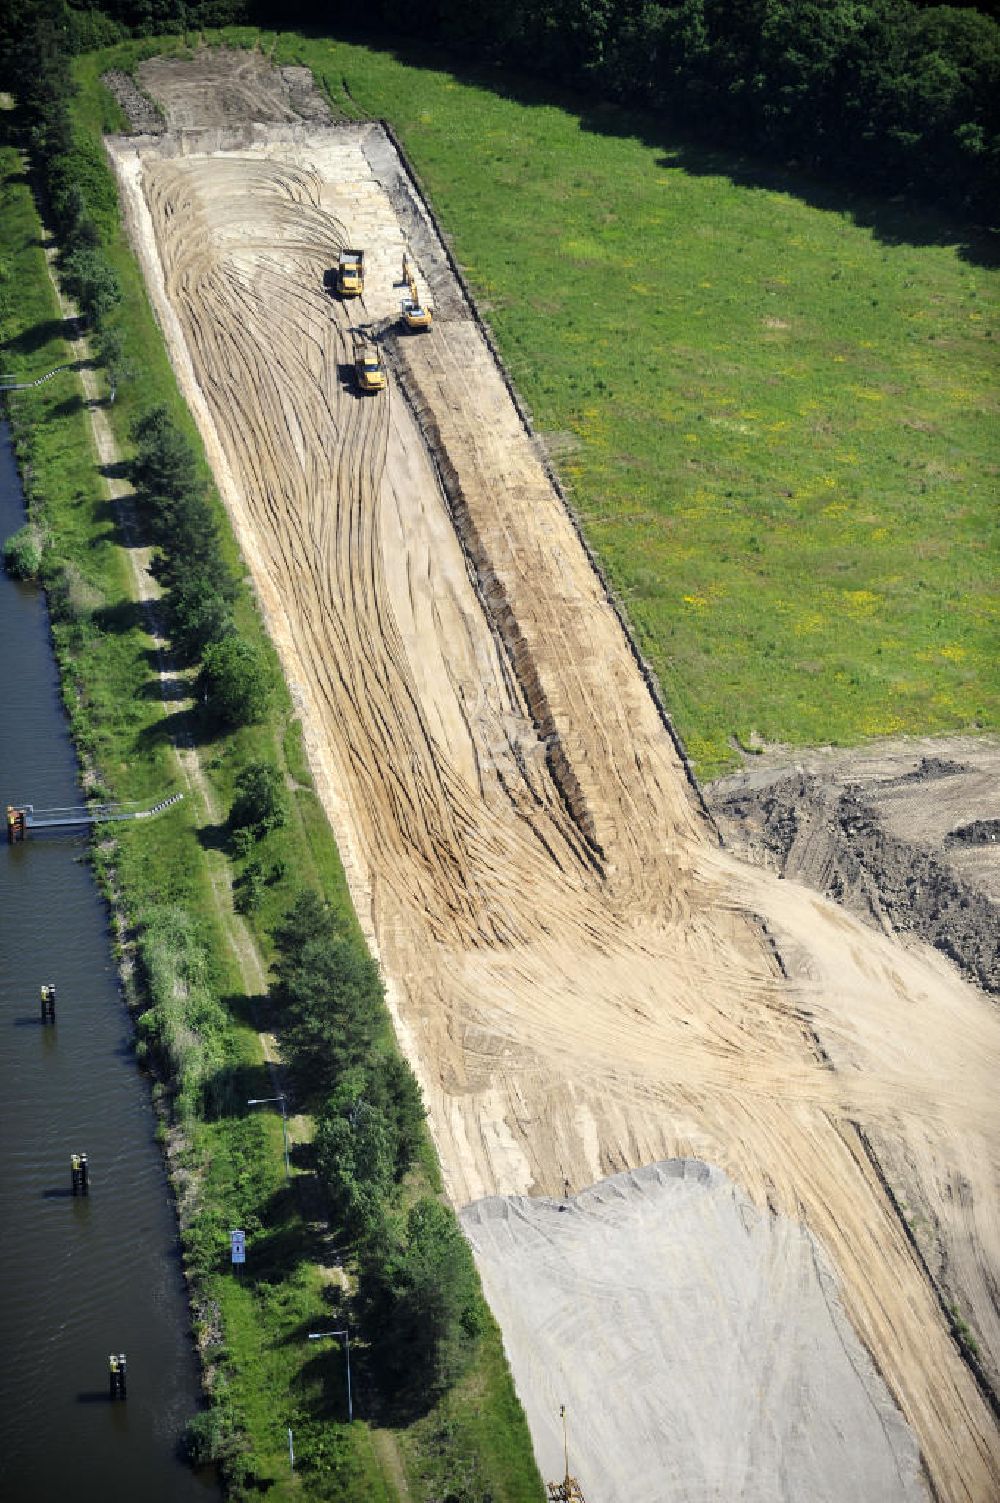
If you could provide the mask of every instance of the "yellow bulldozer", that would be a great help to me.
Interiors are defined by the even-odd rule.
[[[422,305],[420,301],[414,272],[408,257],[404,254],[402,267],[403,281],[407,288],[407,296],[402,303],[402,316],[405,327],[411,331],[425,331],[430,329],[432,324],[432,313]]]

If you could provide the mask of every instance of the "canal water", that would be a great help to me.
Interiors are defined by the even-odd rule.
[[[0,849],[0,1498],[6,1503],[44,1503],[58,1499],[216,1503],[215,1485],[190,1473],[177,1451],[186,1421],[198,1406],[198,1377],[180,1266],[177,1230],[146,1083],[132,1058],[129,1025],[110,949],[106,912],[89,868],[85,838],[47,835],[8,847],[4,820]],[[9,580],[0,568],[0,804],[22,799],[46,807],[79,803],[75,758],[67,733],[42,592]],[[23,524],[23,501],[6,428],[0,425],[0,541]],[[107,1357],[113,1351],[128,1355],[128,1396],[125,1403],[110,1402]],[[81,1150],[88,1154],[92,1188],[86,1200],[70,1196],[70,1154]],[[39,987],[45,981],[56,985],[56,1026],[40,1022]]]

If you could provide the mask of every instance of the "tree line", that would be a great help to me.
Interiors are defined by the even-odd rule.
[[[161,405],[143,414],[131,427],[136,452],[129,467],[139,514],[147,537],[155,549],[151,571],[163,589],[162,607],[166,629],[178,660],[188,665],[201,664],[197,682],[198,697],[210,721],[226,730],[263,720],[271,696],[269,671],[259,652],[238,630],[232,614],[238,593],[237,581],[223,553],[213,509],[199,471],[195,451]]]
[[[298,1102],[314,1113],[316,1169],[330,1206],[332,1224],[354,1251],[359,1275],[352,1315],[369,1342],[382,1396],[408,1404],[428,1402],[459,1375],[481,1328],[484,1310],[471,1254],[452,1211],[434,1195],[408,1196],[403,1183],[425,1145],[424,1110],[417,1081],[393,1044],[378,969],[362,943],[313,892],[300,894],[274,935],[277,954],[271,998],[274,1022]]]
[[[70,24],[68,9],[58,0],[13,0],[0,22],[0,86],[16,94],[25,145],[44,195],[48,221],[62,249],[58,261],[59,277],[66,292],[76,301],[91,330],[97,356],[107,368],[112,389],[124,372],[123,339],[111,316],[121,300],[121,291],[115,271],[102,251],[99,218],[110,206],[92,201],[95,177],[85,151],[75,142],[68,108],[75,92],[70,60],[77,35]]]
[[[500,61],[627,106],[649,109],[692,136],[756,151],[878,191],[911,192],[981,215],[995,214],[1000,171],[1000,25],[979,11],[942,5],[928,8],[902,0],[683,0],[669,5],[643,0],[429,0],[416,12],[403,0],[375,0],[374,9],[386,25],[443,41],[486,61]],[[325,7],[306,3],[316,25]]]
[[[237,631],[233,612],[238,593],[237,580],[223,553],[211,502],[193,448],[162,407],[151,409],[132,426],[135,455],[130,467],[141,522],[155,550],[152,572],[164,589],[163,610],[167,631],[179,660],[200,667],[197,693],[210,721],[224,730],[261,720],[268,706],[269,672],[258,651]],[[61,0],[15,0],[0,29],[0,82],[13,86],[17,99],[21,132],[59,249],[57,267],[64,290],[76,301],[90,333],[97,359],[106,367],[112,399],[118,383],[130,374],[123,331],[113,318],[122,296],[117,276],[102,247],[102,238],[117,224],[118,208],[114,187],[100,163],[94,164],[73,129],[69,108],[75,92],[70,63],[71,48],[91,33],[68,25],[69,12]]]
[[[737,146],[838,177],[868,190],[914,193],[992,222],[1000,188],[1000,31],[993,3],[937,5],[915,0],[647,0],[427,0],[417,10],[405,0],[374,0],[365,8],[365,24],[400,36],[413,35],[483,64],[502,63],[607,101],[651,111],[694,138]],[[65,47],[79,49],[124,35],[145,35],[245,21],[354,34],[357,8],[324,0],[294,0],[279,10],[271,0],[103,0],[87,7],[58,0],[11,0],[7,19],[0,22],[0,87],[19,87],[26,78],[38,114],[59,112],[51,102],[68,80],[65,67],[47,75],[37,42],[28,46],[32,64],[22,71],[16,59],[39,15],[47,14],[45,55],[55,27]],[[67,209],[75,200],[71,181],[58,190]]]

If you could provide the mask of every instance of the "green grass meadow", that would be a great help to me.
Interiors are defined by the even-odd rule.
[[[803,179],[752,187],[753,164],[654,137],[656,123],[612,109],[558,103],[502,77],[468,81],[440,65],[410,65],[388,50],[282,36],[277,56],[307,62],[342,107],[385,117],[395,126],[484,309],[502,351],[651,663],[699,774],[708,779],[735,764],[734,742],[851,743],[884,735],[945,733],[1000,724],[995,537],[998,396],[996,275],[962,254],[963,228],[866,200],[830,208],[837,196]]]

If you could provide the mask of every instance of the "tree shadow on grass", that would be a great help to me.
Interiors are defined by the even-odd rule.
[[[984,268],[1000,265],[1000,236],[939,202],[881,194],[874,188],[858,193],[850,179],[850,167],[815,174],[796,164],[767,157],[762,150],[748,155],[726,142],[710,141],[707,128],[697,136],[649,110],[631,110],[623,105],[594,99],[550,81],[426,46],[417,40],[382,34],[361,25],[343,33],[343,39],[383,52],[409,67],[448,72],[458,83],[487,91],[521,105],[560,109],[577,118],[583,133],[633,139],[663,153],[658,166],[680,168],[693,176],[726,176],[734,185],[785,193],[821,210],[848,215],[857,225],[869,229],[880,243],[890,246],[953,246],[962,260]]]
[[[203,1086],[203,1101],[206,1120],[213,1121],[228,1117],[243,1117],[262,1109],[249,1106],[249,1100],[272,1097],[275,1093],[269,1070],[265,1063],[239,1063],[222,1067],[207,1078]]]
[[[5,343],[4,352],[6,356],[28,356],[35,355],[55,339],[71,340],[75,336],[76,328],[75,320],[67,319],[45,319],[36,323]],[[32,375],[23,379],[35,379]]]
[[[109,479],[127,480],[130,478],[131,462],[127,460],[122,460],[103,464],[98,467],[102,476]],[[123,500],[128,498],[118,498]]]
[[[103,633],[109,635],[125,635],[137,629],[146,630],[145,613],[141,602],[125,599],[106,605],[94,611],[92,618],[95,626]]]
[[[247,1285],[275,1284],[292,1277],[302,1264],[311,1261],[313,1253],[312,1239],[308,1227],[295,1213],[291,1190],[283,1187],[268,1200],[261,1214],[263,1226],[247,1243],[247,1261],[241,1276]]]
[[[221,998],[222,1004],[232,1018],[241,1024],[256,1031],[269,1026],[272,1020],[268,993],[249,995],[241,993],[234,993]],[[266,1065],[260,1068],[268,1069]],[[276,1094],[272,1092],[263,1094]]]
[[[163,716],[151,725],[142,729],[136,739],[137,750],[145,754],[165,746],[201,746],[212,740],[211,731],[204,724],[200,716],[188,709],[182,709]]]
[[[143,684],[139,692],[139,698],[166,703],[190,701],[192,694],[192,683],[185,677],[168,673],[163,677],[158,676],[149,679]]]
[[[197,837],[202,849],[229,852],[230,831],[228,821],[204,825],[197,830]]]
[[[292,1144],[290,1150],[290,1157],[292,1165],[300,1172],[300,1177],[304,1175],[316,1175],[318,1163],[318,1157],[315,1142],[298,1142]]]
[[[692,176],[726,176],[735,186],[792,196],[820,211],[848,216],[856,226],[870,230],[877,242],[890,248],[954,247],[961,261],[988,269],[1000,265],[1000,236],[988,229],[962,221],[942,208],[904,195],[880,196],[873,191],[859,192],[837,178],[821,178],[791,164],[784,165],[758,157],[682,141],[673,143],[657,163],[664,168],[680,168]]]
[[[153,646],[146,649],[144,655],[149,672],[157,677],[163,672],[170,672],[172,668],[170,649]],[[156,613],[156,601],[147,600],[141,602],[143,629],[149,634],[153,628],[160,629],[161,625]]]
[[[344,1423],[348,1418],[346,1353],[343,1344],[333,1339],[309,1342],[309,1327],[303,1326],[286,1343],[290,1345],[308,1344],[311,1353],[298,1369],[296,1385],[300,1404],[313,1420]],[[351,1345],[352,1397],[358,1402],[357,1385],[360,1375],[355,1348]],[[370,1407],[365,1401],[361,1406],[367,1412]],[[321,1322],[329,1317],[318,1317]]]
[[[409,1346],[394,1339],[384,1324],[366,1331],[365,1315],[357,1298],[336,1282],[325,1284],[314,1314],[291,1327],[281,1344],[292,1347],[308,1342],[310,1332],[349,1331],[352,1386],[356,1416],[384,1428],[403,1428],[424,1417],[438,1402],[445,1387],[436,1377],[427,1346],[420,1340]],[[316,1355],[301,1368],[304,1387],[324,1393],[324,1407],[333,1393],[335,1419],[338,1392],[346,1414],[346,1352],[344,1339],[331,1336],[315,1343]],[[454,1368],[452,1381],[459,1380],[467,1364],[465,1358]],[[465,1356],[471,1358],[471,1346]]]
[[[78,392],[58,404],[50,410],[49,417],[55,419],[70,416],[84,409],[84,399]]]

